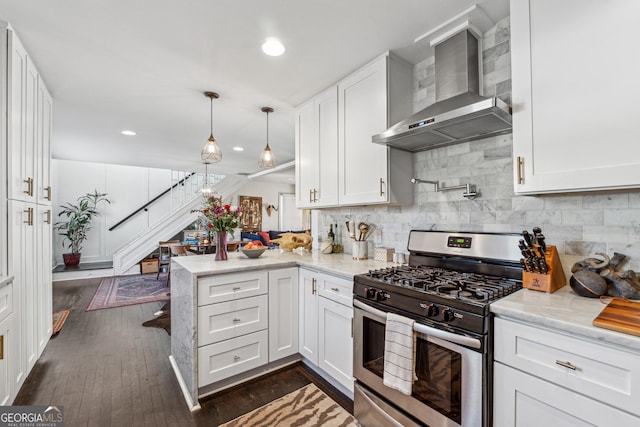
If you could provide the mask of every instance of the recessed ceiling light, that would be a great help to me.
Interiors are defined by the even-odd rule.
[[[285,48],[282,43],[278,40],[274,38],[269,38],[262,44],[262,49],[264,53],[270,56],[280,56],[285,52]]]
[[[244,151],[244,148],[242,147],[233,147],[233,150],[236,151]]]
[[[124,135],[131,136],[135,136],[136,134],[136,132],[129,130],[123,130],[120,132]]]

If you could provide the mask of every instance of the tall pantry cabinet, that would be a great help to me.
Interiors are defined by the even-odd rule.
[[[8,24],[0,21],[0,110],[2,114],[0,138],[2,169],[6,173],[0,186],[2,226],[0,232],[2,254],[0,279],[0,404],[11,404],[29,372],[44,349],[52,332],[52,266],[51,243],[52,226],[50,172],[50,144],[52,120],[52,99],[32,60]]]

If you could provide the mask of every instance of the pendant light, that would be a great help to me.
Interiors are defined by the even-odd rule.
[[[222,151],[218,145],[214,137],[212,132],[213,124],[213,107],[212,109],[213,99],[219,98],[219,95],[217,93],[208,91],[203,93],[206,97],[210,98],[211,105],[210,109],[211,117],[210,127],[211,133],[201,152],[201,158],[204,162],[209,163],[216,163],[222,159]]]
[[[203,197],[207,197],[207,198],[213,194],[214,193],[214,189],[213,185],[209,182],[208,167],[209,162],[203,162],[205,166],[205,173],[202,187],[198,191]]]
[[[275,167],[277,164],[275,157],[269,145],[269,124],[268,115],[274,111],[272,107],[262,107],[261,111],[266,113],[267,117],[267,141],[266,146],[263,151],[258,164],[261,168],[266,169]]]

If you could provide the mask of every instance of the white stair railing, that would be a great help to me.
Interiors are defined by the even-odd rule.
[[[114,275],[124,274],[146,256],[157,248],[159,241],[166,240],[174,236],[198,219],[199,213],[190,211],[201,208],[203,202],[202,197],[198,194],[198,190],[204,182],[204,174],[199,174],[183,181],[183,185],[174,186],[170,194],[172,205],[171,211],[167,216],[120,248],[113,255]],[[227,176],[209,174],[208,180],[212,183],[216,195],[226,199],[233,195],[248,179],[244,176],[235,175]],[[177,183],[188,175],[181,176],[182,172],[178,172],[172,178]]]

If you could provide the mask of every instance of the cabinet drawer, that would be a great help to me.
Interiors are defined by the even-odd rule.
[[[493,427],[519,427],[538,426],[561,427],[596,426],[637,427],[640,423],[640,419],[625,412],[584,396],[580,395],[554,384],[500,364],[496,362],[494,372],[494,412]]]
[[[210,344],[262,330],[268,328],[268,295],[254,297],[241,299],[203,306],[198,308],[198,346]]]
[[[268,293],[268,271],[253,271],[251,272],[246,272],[203,277],[198,280],[198,306],[233,300],[239,298],[244,298]]]
[[[319,295],[344,305],[352,308],[353,296],[353,281],[335,277],[330,275],[318,274],[318,291]]]
[[[202,387],[260,366],[266,364],[268,360],[268,331],[265,330],[257,332],[206,346],[198,348],[198,386]]]
[[[569,389],[622,409],[636,415],[640,415],[640,407],[636,404],[640,396],[640,355],[590,341],[577,338],[552,331],[497,318],[495,322],[495,345],[494,354],[495,360]]]

